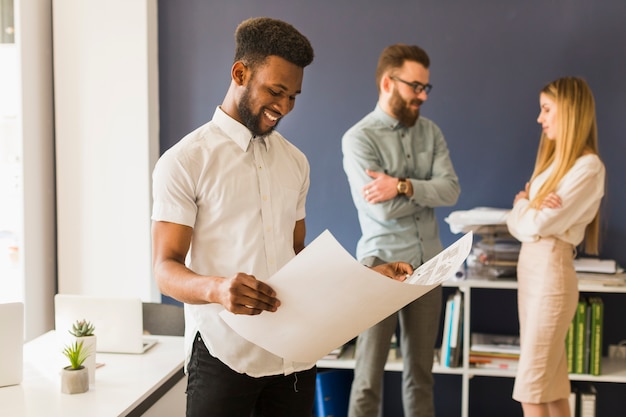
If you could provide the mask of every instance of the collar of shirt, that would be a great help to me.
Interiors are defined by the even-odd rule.
[[[388,114],[381,108],[380,104],[377,103],[373,113],[381,122],[393,130],[405,130],[408,128],[403,125],[396,119]]]
[[[252,139],[256,139],[247,127],[227,114],[218,106],[215,111],[212,120],[221,129],[245,152],[249,147]],[[268,136],[272,136],[273,132],[271,134],[258,138],[265,146],[268,151],[269,149],[269,145]]]

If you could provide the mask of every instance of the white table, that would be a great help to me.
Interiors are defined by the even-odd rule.
[[[67,359],[60,353],[64,345],[52,330],[24,345],[24,381],[19,385],[0,388],[0,416],[15,417],[64,417],[83,416],[104,417],[141,415],[166,392],[183,378],[183,365],[184,357],[183,338],[171,336],[149,336],[158,339],[158,343],[144,354],[112,354],[98,353],[95,360],[103,365],[96,370],[95,382],[86,393],[70,395],[61,393],[61,384],[60,370],[67,365]]]

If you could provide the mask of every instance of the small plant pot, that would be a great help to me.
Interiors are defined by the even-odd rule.
[[[69,366],[62,369],[61,376],[61,392],[67,394],[77,394],[87,392],[89,389],[89,374],[87,368],[82,366],[78,369],[74,369]]]
[[[90,336],[75,337],[76,342],[83,342],[83,348],[87,352],[89,352],[89,355],[83,364],[88,370],[89,378],[89,384],[94,386],[95,382],[96,358],[97,343],[97,339],[95,334]]]

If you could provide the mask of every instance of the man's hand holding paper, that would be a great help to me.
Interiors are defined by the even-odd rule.
[[[416,270],[403,282],[383,277],[376,270],[365,267],[353,258],[334,238],[330,232],[325,231],[267,281],[275,291],[282,304],[276,312],[260,314],[256,316],[238,315],[225,311],[219,314],[235,331],[245,338],[280,357],[297,362],[315,362],[335,348],[347,342],[364,330],[431,290],[453,275],[460,267],[470,251],[472,243],[472,233],[466,235]],[[383,269],[383,273],[398,278],[410,273],[406,264],[392,264]]]
[[[406,280],[409,276],[413,274],[413,269],[411,265],[407,263],[403,262],[394,262],[375,266],[372,269],[394,280],[402,282]]]

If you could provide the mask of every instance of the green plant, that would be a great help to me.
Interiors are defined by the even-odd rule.
[[[75,342],[65,346],[63,350],[63,354],[69,359],[71,368],[74,369],[80,369],[90,353],[88,348],[84,348],[83,341],[75,341]]]
[[[95,326],[90,322],[84,319],[82,320],[78,320],[72,325],[72,329],[68,332],[77,337],[93,336],[95,328]]]

